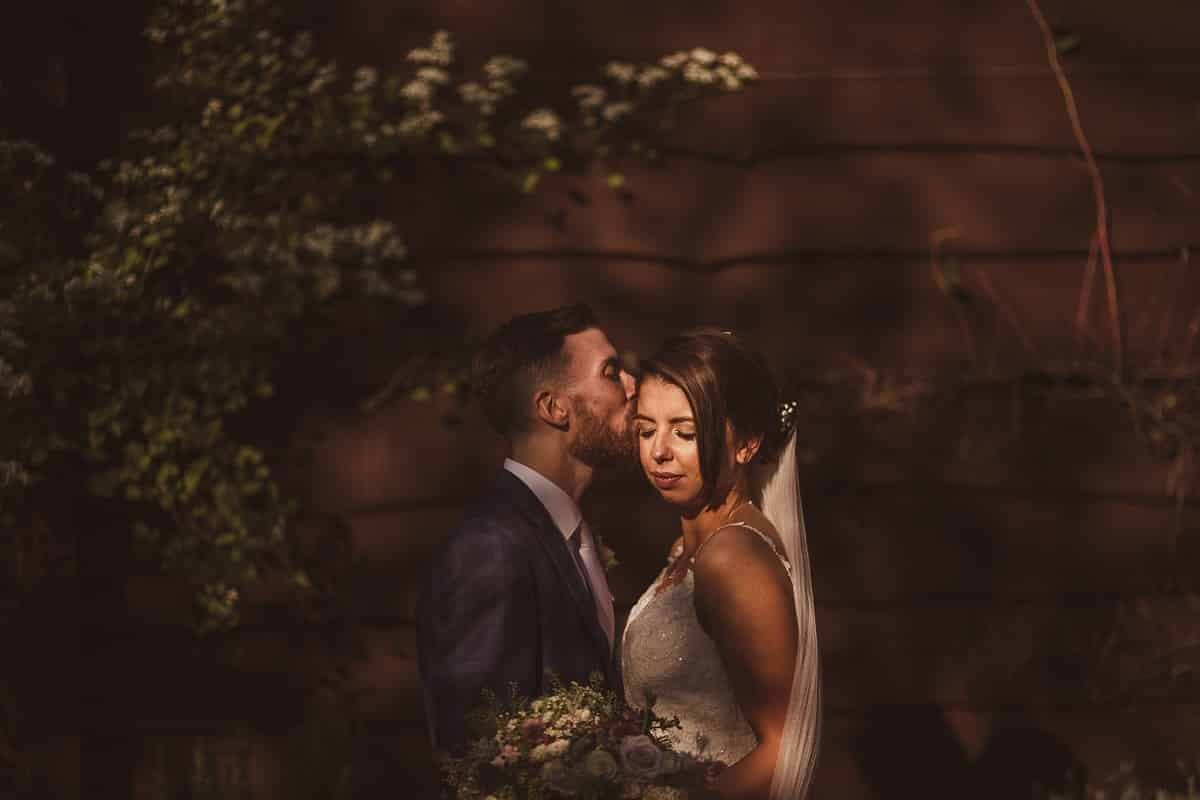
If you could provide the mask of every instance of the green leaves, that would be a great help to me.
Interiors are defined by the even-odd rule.
[[[295,567],[285,532],[297,505],[278,485],[266,455],[266,436],[247,416],[281,409],[276,377],[285,360],[314,358],[313,343],[337,341],[346,305],[393,320],[397,331],[414,319],[411,341],[400,334],[396,356],[424,365],[455,347],[419,329],[428,294],[418,272],[406,266],[407,245],[392,222],[363,211],[380,205],[373,176],[423,201],[431,187],[409,185],[422,160],[456,163],[434,180],[461,179],[466,191],[505,185],[515,200],[543,188],[545,177],[598,164],[612,189],[627,191],[619,160],[653,151],[645,137],[685,99],[728,91],[731,79],[748,80],[752,71],[737,58],[696,51],[670,66],[618,64],[586,89],[557,99],[528,88],[523,60],[498,54],[471,75],[456,63],[451,36],[439,31],[392,76],[355,64],[346,70],[316,57],[311,34],[285,33],[285,6],[272,0],[221,3],[167,0],[155,4],[146,32],[162,57],[154,70],[167,119],[156,129],[140,131],[92,179],[72,176],[32,144],[0,140],[0,188],[13,202],[0,205],[0,262],[17,283],[10,300],[35,327],[19,333],[30,342],[28,398],[0,406],[0,462],[63,482],[63,496],[86,491],[124,507],[138,543],[156,553],[164,566],[206,582],[197,604],[211,630],[237,621],[240,586],[273,571],[303,590],[323,583]],[[458,391],[457,376],[446,367],[423,368],[393,388],[417,402]],[[67,485],[68,463],[85,456],[86,479]],[[3,349],[8,320],[0,313],[0,359],[17,364]],[[79,203],[63,211],[64,186]]]
[[[1054,39],[1054,45],[1056,50],[1060,56],[1066,56],[1073,53],[1079,48],[1082,43],[1082,38],[1077,34],[1064,28],[1052,25],[1051,29]]]

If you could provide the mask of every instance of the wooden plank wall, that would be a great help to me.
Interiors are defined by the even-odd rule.
[[[1095,213],[1090,183],[1033,18],[1024,3],[764,2],[565,3],[519,0],[505,4],[351,1],[332,11],[324,41],[347,60],[395,67],[436,28],[453,30],[467,61],[495,51],[525,56],[548,81],[576,75],[606,58],[643,60],[697,45],[740,52],[763,73],[761,86],[712,104],[684,128],[663,169],[630,166],[631,201],[605,190],[602,176],[556,178],[526,204],[480,211],[431,186],[419,199],[397,197],[395,214],[438,302],[479,335],[514,313],[578,300],[593,304],[618,347],[644,353],[669,332],[702,322],[737,328],[764,351],[798,392],[807,469],[805,484],[827,692],[826,748],[817,785],[821,797],[871,797],[855,748],[877,708],[929,704],[1023,720],[1064,740],[1095,776],[1125,759],[1149,758],[1200,741],[1200,696],[1184,681],[1168,692],[1090,705],[1063,643],[1095,634],[1095,607],[1154,590],[1176,512],[1164,492],[1165,469],[1147,455],[1119,404],[1107,397],[1046,392],[1002,379],[1016,369],[1110,354],[1105,301],[1099,276],[1082,345],[1073,326]],[[186,601],[186,588],[153,577],[130,580],[124,598],[137,624],[94,659],[92,687],[118,687],[92,697],[91,720],[115,710],[130,720],[138,797],[162,798],[169,764],[207,740],[221,753],[254,751],[256,797],[280,791],[281,727],[320,706],[315,690],[334,653],[355,652],[340,698],[380,748],[359,762],[393,761],[418,786],[428,777],[412,637],[413,590],[430,550],[500,463],[504,450],[469,408],[456,428],[440,424],[455,400],[396,401],[367,418],[314,415],[296,437],[314,449],[305,485],[312,533],[337,525],[348,531],[347,632],[284,627],[264,610],[218,652],[168,638],[160,624]],[[1200,61],[1195,45],[1200,6],[1155,0],[1137,4],[1045,0],[1046,15],[1082,37],[1066,68],[1107,186],[1128,363],[1141,367],[1189,367],[1189,324],[1200,305],[1200,276],[1189,260],[1200,239]],[[636,479],[614,478],[594,487],[584,509],[624,562],[612,579],[622,610],[652,578],[675,527],[670,515]],[[944,248],[959,260],[970,303],[957,307],[938,286],[930,246],[938,232],[953,231]],[[1193,568],[1200,550],[1185,534],[1177,558]],[[566,191],[584,191],[591,203],[577,208]],[[237,667],[214,672],[236,649]],[[232,733],[235,719],[254,733]]]

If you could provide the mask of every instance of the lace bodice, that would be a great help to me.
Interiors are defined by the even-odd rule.
[[[737,704],[715,644],[700,626],[693,603],[694,579],[690,566],[681,581],[663,585],[664,570],[631,610],[622,640],[622,666],[626,697],[629,703],[638,707],[645,706],[647,689],[656,695],[655,714],[667,718],[677,716],[682,726],[667,733],[676,750],[733,764],[757,747],[757,739]],[[758,534],[774,548],[769,538],[746,523],[733,523]],[[781,557],[781,561],[791,574],[788,563]]]

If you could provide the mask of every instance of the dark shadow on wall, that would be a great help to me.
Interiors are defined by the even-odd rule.
[[[940,706],[930,704],[917,706],[882,706],[872,709],[863,730],[854,738],[852,749],[855,760],[879,800],[922,798],[979,798],[983,800],[1008,800],[1031,797],[1040,800],[1054,796],[1076,796],[1087,781],[1087,770],[1063,740],[1027,719],[1013,719],[997,723],[982,720],[989,730],[981,750],[971,756],[960,737],[954,731]]]

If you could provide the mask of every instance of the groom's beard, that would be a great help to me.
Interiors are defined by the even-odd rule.
[[[583,463],[593,467],[633,464],[635,452],[631,426],[627,417],[624,431],[614,431],[604,420],[590,412],[581,400],[577,398],[572,401],[576,424],[579,426],[579,433],[569,448],[569,453]]]

